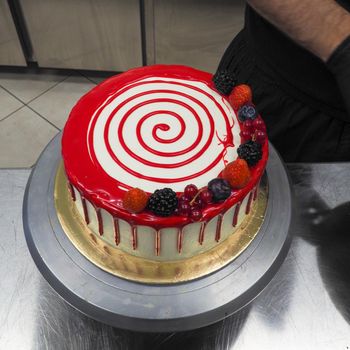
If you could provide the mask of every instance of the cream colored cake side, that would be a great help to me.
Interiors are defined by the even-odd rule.
[[[82,219],[88,222],[88,226],[93,233],[98,236],[111,246],[116,247],[129,254],[147,259],[159,261],[179,260],[192,257],[201,253],[207,251],[223,241],[235,232],[249,213],[257,194],[256,189],[254,189],[246,195],[242,202],[235,205],[223,214],[217,216],[207,223],[201,222],[190,223],[181,229],[174,227],[165,228],[158,231],[150,227],[138,225],[134,227],[122,219],[116,219],[107,210],[95,208],[87,199],[82,198],[79,192],[76,188],[72,187],[71,190],[74,191],[75,204]]]

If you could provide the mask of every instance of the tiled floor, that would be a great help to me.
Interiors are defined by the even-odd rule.
[[[98,83],[105,79],[85,76],[77,72],[53,73],[16,73],[0,72],[0,168],[7,168],[30,167],[34,165],[42,150],[53,137],[62,129],[71,109],[79,98]]]

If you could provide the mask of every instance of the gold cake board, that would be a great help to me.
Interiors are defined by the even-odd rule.
[[[253,202],[250,215],[246,217],[238,229],[225,240],[219,243],[213,248],[199,255],[183,260],[161,262],[145,259],[128,254],[104,241],[89,229],[78,212],[69,192],[62,161],[57,171],[54,188],[54,200],[59,221],[66,235],[83,256],[102,269],[116,276],[140,283],[161,284],[169,284],[190,281],[207,275],[223,267],[232,261],[248,247],[258,233],[263,222],[267,204],[268,189],[267,184],[260,184],[257,200]]]

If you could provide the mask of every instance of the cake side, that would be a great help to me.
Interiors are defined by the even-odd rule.
[[[239,228],[246,217],[250,215],[253,206],[258,194],[259,186],[257,185],[243,200],[238,202],[226,211],[221,213],[213,218],[209,221],[203,221],[195,222],[179,227],[168,227],[157,230],[153,227],[141,225],[132,225],[126,221],[112,215],[107,211],[97,207],[87,200],[73,187],[70,188],[76,206],[82,218],[88,226],[91,231],[102,239],[111,246],[120,248],[125,252],[132,255],[142,257],[147,259],[160,261],[179,260],[189,258],[208,250],[223,242]]]

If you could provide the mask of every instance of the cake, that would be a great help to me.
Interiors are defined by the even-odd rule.
[[[108,245],[131,255],[157,261],[170,261],[186,259],[208,251],[225,242],[251,213],[251,208],[258,195],[259,183],[264,171],[268,156],[268,143],[264,124],[251,101],[251,93],[248,85],[238,85],[228,72],[218,72],[214,75],[188,67],[172,65],[155,65],[133,69],[110,78],[94,88],[81,98],[72,110],[63,131],[62,144],[62,157],[72,200],[85,224],[92,233]]]

